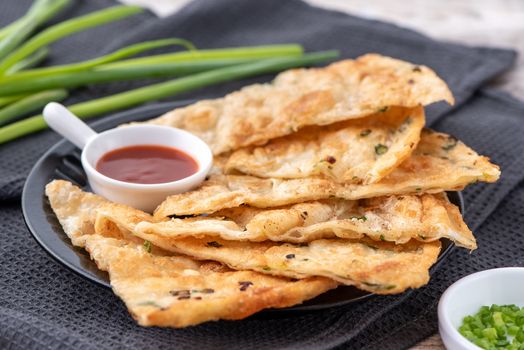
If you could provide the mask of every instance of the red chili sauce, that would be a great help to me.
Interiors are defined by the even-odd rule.
[[[144,184],[156,184],[170,182],[185,178],[197,172],[198,170],[198,164],[193,158],[181,150],[174,148],[156,145],[135,145],[116,149],[103,155],[96,165],[96,170],[104,175],[116,180],[133,183]]]

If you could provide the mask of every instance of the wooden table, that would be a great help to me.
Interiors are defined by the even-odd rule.
[[[476,45],[511,48],[518,50],[520,56],[514,68],[506,74],[489,83],[511,93],[516,97],[524,100],[524,0],[442,0],[438,1],[416,0],[393,1],[385,0],[306,0],[314,5],[350,13],[364,17],[384,20],[417,30],[435,38],[470,45]],[[151,9],[160,16],[169,15],[191,0],[119,0],[126,3],[142,5]],[[414,346],[411,350],[428,350],[445,349],[437,334]]]

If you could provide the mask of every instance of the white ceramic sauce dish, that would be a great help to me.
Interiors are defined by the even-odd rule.
[[[112,201],[130,206],[151,213],[167,196],[184,192],[193,189],[203,182],[212,166],[213,157],[209,146],[198,137],[186,131],[171,127],[152,125],[134,125],[107,130],[101,133],[97,133],[75,116],[66,108],[60,104],[52,102],[48,104],[44,109],[43,115],[48,125],[82,150],[81,161],[87,176],[89,184],[94,192]],[[175,148],[186,153],[198,163],[198,172],[179,180],[170,182],[154,184],[142,184],[126,182],[113,179],[102,174],[96,170],[97,161],[108,152],[124,147],[137,145],[156,145]]]
[[[442,339],[447,349],[452,350],[477,350],[481,348],[472,343],[460,334],[458,329],[462,324],[464,316],[477,314],[481,306],[491,306],[492,304],[503,305],[513,304],[524,307],[524,268],[518,267],[509,267],[507,268],[500,268],[483,271],[469,275],[459,280],[449,287],[441,297],[438,307],[439,331]]]

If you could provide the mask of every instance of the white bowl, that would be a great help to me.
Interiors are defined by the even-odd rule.
[[[515,304],[521,307],[524,306],[524,268],[516,267],[508,267],[488,270],[472,274],[459,280],[449,287],[441,297],[438,307],[439,331],[443,342],[447,349],[452,350],[478,350],[480,348],[461,335],[457,329],[462,325],[464,316],[476,314],[482,305],[490,306],[494,304],[502,305]]]
[[[112,201],[130,206],[151,213],[167,196],[184,192],[197,187],[205,178],[211,168],[213,157],[209,146],[196,136],[186,131],[171,127],[152,125],[133,125],[124,127],[112,129],[98,134],[87,142],[83,150],[81,158],[83,167],[86,172],[89,184],[94,192]],[[96,164],[101,157],[108,152],[118,148],[135,145],[147,145],[145,144],[173,147],[183,151],[198,162],[198,171],[190,176],[176,181],[154,184],[142,184],[125,182],[113,179],[102,174],[96,170]]]
[[[196,136],[186,131],[171,127],[156,125],[135,125],[112,129],[98,134],[60,103],[51,102],[44,107],[43,114],[46,122],[54,130],[66,138],[82,150],[81,161],[91,187],[94,192],[114,202],[125,204],[144,211],[151,212],[169,195],[181,193],[197,187],[205,178],[212,167],[213,155],[208,145]],[[156,145],[176,148],[190,155],[198,163],[198,171],[190,176],[176,181],[156,184],[143,184],[124,182],[105,176],[96,170],[96,164],[101,157],[108,152],[120,148],[135,145]]]

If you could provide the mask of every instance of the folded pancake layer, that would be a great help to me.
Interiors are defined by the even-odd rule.
[[[266,240],[302,243],[324,238],[334,238],[357,239],[368,237],[378,241],[390,241],[401,245],[412,239],[428,242],[444,238],[451,239],[459,245],[471,249],[476,249],[476,243],[472,233],[463,221],[459,209],[448,201],[445,194],[425,194],[420,196],[413,195],[380,197],[355,201],[335,199],[307,202],[276,208],[263,209],[244,206],[222,210],[211,215],[186,218],[174,218],[157,222],[144,220],[137,225],[135,230],[172,238],[197,237],[219,237],[226,240],[249,241],[262,241]],[[107,206],[102,206],[98,215],[112,217],[119,215],[124,215],[128,212],[127,207],[114,204]]]
[[[305,178],[313,176],[322,176],[340,183],[375,183],[391,172],[412,153],[419,141],[421,131],[425,122],[423,106],[413,108],[391,107],[382,112],[363,118],[356,119],[321,127],[317,126],[304,128],[291,135],[271,140],[264,146],[243,148],[232,153],[227,162],[225,169],[226,173],[237,172],[265,178]]]
[[[304,244],[296,245],[287,243],[267,242],[252,242],[230,241],[213,237],[173,239],[153,233],[146,233],[137,228],[145,221],[154,222],[154,218],[133,208],[120,206],[120,210],[116,210],[110,215],[105,213],[97,218],[97,227],[111,227],[115,225],[121,230],[125,230],[167,251],[189,255],[198,259],[219,261],[235,269],[256,271],[270,275],[294,278],[307,278],[313,276],[323,276],[347,285],[353,285],[361,289],[381,294],[392,294],[402,292],[409,288],[419,288],[429,281],[429,269],[439,255],[441,243],[437,241],[426,243],[413,240],[401,245],[367,239],[360,240],[326,239],[317,240]]]
[[[168,197],[155,211],[155,217],[159,219],[175,215],[190,215],[216,212],[223,209],[246,205],[262,208],[274,207],[335,197],[352,200],[382,196],[408,194],[436,193],[447,191],[461,190],[467,185],[478,181],[493,182],[500,177],[499,167],[491,163],[488,158],[479,155],[460,141],[451,136],[426,129],[422,133],[420,142],[412,155],[381,181],[371,184],[340,184],[326,178],[280,179],[265,179],[244,175],[228,175],[214,174],[196,190]]]
[[[83,191],[66,181],[56,180],[46,185],[46,193],[53,209],[68,236],[72,239],[74,245],[85,247],[100,269],[108,272],[113,290],[124,301],[132,316],[143,326],[160,326],[183,327],[212,320],[225,319],[241,319],[265,308],[292,306],[337,286],[335,282],[327,278],[313,277],[296,281],[288,278],[276,277],[251,271],[233,271],[216,262],[198,261],[186,256],[175,256],[150,244],[109,222],[97,223],[95,213],[99,206],[110,203],[98,196]],[[151,218],[146,214],[140,212],[139,218]],[[125,219],[132,219],[134,215],[127,215]]]
[[[274,277],[250,271],[234,271],[212,262],[199,262],[187,257],[154,255],[146,251],[141,244],[120,239],[108,238],[96,234],[86,238],[86,248],[101,269],[109,272],[112,287],[115,293],[124,301],[132,316],[143,326],[160,326],[183,327],[213,320],[224,319],[241,319],[265,308],[292,306],[337,286],[334,282],[325,278],[316,277],[294,281],[287,278]]]
[[[416,107],[443,100],[453,103],[453,97],[446,84],[431,69],[377,54],[368,54],[353,60],[345,60],[334,63],[324,68],[292,69],[279,74],[272,83],[251,85],[218,99],[200,101],[192,105],[174,110],[147,123],[172,126],[190,131],[208,143],[215,155],[234,150],[246,146],[263,144],[269,140],[290,134],[308,125],[326,125],[345,120],[365,117],[390,106]]]

